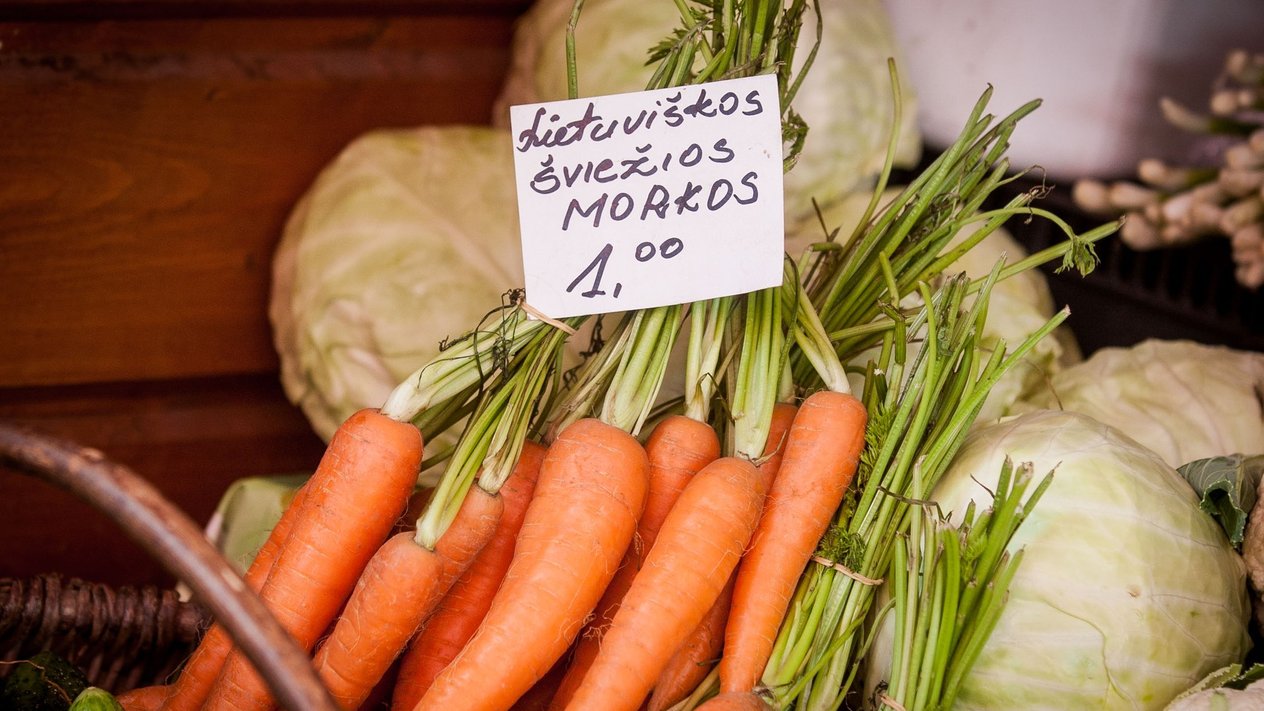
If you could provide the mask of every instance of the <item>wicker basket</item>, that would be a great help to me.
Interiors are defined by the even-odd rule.
[[[58,651],[85,667],[89,675],[114,690],[163,680],[185,655],[201,627],[212,614],[266,680],[280,705],[293,711],[334,711],[338,708],[316,676],[307,654],[297,646],[257,596],[243,585],[238,573],[203,536],[201,530],[154,488],[124,466],[108,461],[100,452],[16,426],[0,423],[0,459],[69,491],[114,518],[122,529],[176,577],[186,583],[205,608],[177,601],[173,592],[149,588],[112,590],[107,587],[45,576],[32,581],[0,581],[4,609],[0,616],[0,650],[6,658],[30,656],[43,649]]]
[[[190,652],[210,619],[203,605],[180,600],[176,591],[149,587],[116,587],[74,579],[66,580],[54,573],[27,579],[0,579],[0,661],[9,662],[25,659],[49,649],[84,670],[90,684],[117,693],[142,686],[165,683]],[[0,665],[0,677],[7,676],[13,665]]]

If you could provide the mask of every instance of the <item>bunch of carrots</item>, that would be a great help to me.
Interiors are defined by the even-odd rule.
[[[745,295],[621,314],[609,333],[598,322],[592,350],[580,368],[567,370],[561,347],[587,319],[556,321],[528,317],[520,294],[398,386],[381,408],[363,410],[342,423],[322,459],[255,557],[244,577],[300,646],[312,653],[315,670],[340,708],[355,709],[389,702],[392,709],[765,709],[789,704],[767,687],[766,675],[785,666],[779,638],[794,626],[801,582],[856,489],[856,474],[880,427],[866,401],[852,393],[847,362],[868,347],[904,350],[913,313],[936,300],[927,286],[952,264],[945,242],[979,205],[945,205],[942,196],[963,191],[939,169],[941,183],[921,186],[882,211],[875,202],[857,234],[841,240],[828,229],[812,260],[787,264],[782,286]],[[768,73],[779,77],[789,168],[806,129],[789,107],[800,79],[791,70],[807,1],[736,0],[696,5],[679,2],[684,26],[650,53],[657,67],[649,88]],[[221,628],[214,626],[172,683],[124,694],[119,700],[128,710],[269,709],[276,706],[267,686]],[[974,134],[959,153],[962,180],[978,188],[977,170],[999,176],[1003,131],[981,149]],[[421,469],[443,461],[447,468],[413,527],[392,533],[411,499]],[[665,404],[657,398],[678,342],[685,351],[685,395]],[[455,447],[422,461],[423,442],[448,428],[461,428]],[[1022,269],[1061,255],[1082,254],[1106,229],[1037,256]],[[1020,200],[987,218],[992,229],[1027,206]],[[977,286],[982,303],[990,283],[1018,270],[1000,270]],[[900,303],[921,284],[924,306]],[[572,60],[571,96],[579,94]],[[874,195],[883,192],[891,160]]]

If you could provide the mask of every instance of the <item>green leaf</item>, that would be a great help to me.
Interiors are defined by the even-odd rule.
[[[1241,545],[1247,519],[1257,500],[1260,480],[1264,473],[1264,455],[1250,456],[1236,454],[1197,460],[1186,464],[1177,470],[1189,482],[1200,498],[1200,508],[1217,520],[1236,547]]]
[[[1225,680],[1222,684],[1223,687],[1239,690],[1243,690],[1252,683],[1264,679],[1264,664],[1255,663],[1248,668]]]
[[[1226,688],[1238,690],[1244,689],[1253,682],[1264,679],[1264,665],[1256,663],[1244,670],[1242,664],[1234,663],[1213,672],[1209,674],[1172,701],[1176,701],[1187,698],[1206,690]]]

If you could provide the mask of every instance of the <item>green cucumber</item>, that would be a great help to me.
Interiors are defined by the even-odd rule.
[[[0,695],[0,708],[15,711],[68,711],[72,701],[88,687],[87,679],[81,670],[60,656],[50,651],[43,651],[17,664],[8,678]]]

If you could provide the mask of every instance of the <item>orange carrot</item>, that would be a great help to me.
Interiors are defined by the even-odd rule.
[[[422,452],[421,434],[414,426],[366,409],[355,413],[340,426],[308,485],[301,516],[295,518],[290,536],[259,592],[265,603],[300,647],[310,650],[339,611],[373,553],[379,549],[404,507],[418,475]],[[265,683],[238,649],[230,654],[209,694],[205,708],[239,711],[269,708],[272,702]]]
[[[772,707],[758,695],[750,690],[746,692],[723,692],[697,707],[698,711],[771,711]]]
[[[511,711],[546,711],[566,671],[566,659],[560,659],[548,672],[514,703]]]
[[[361,711],[383,711],[389,707],[392,692],[398,676],[399,664],[399,659],[397,658],[359,707]]]
[[[599,652],[568,705],[568,709],[638,709],[671,657],[713,606],[747,546],[759,520],[765,495],[761,474],[749,460],[730,456],[713,461],[694,476],[665,520],[658,537],[604,637]]]
[[[717,601],[698,626],[672,657],[660,676],[651,696],[648,711],[663,711],[688,696],[704,679],[718,660],[722,652],[724,631],[730,608],[734,576],[730,575],[729,580]],[[785,447],[785,439],[798,408],[791,403],[779,403],[774,407],[762,460],[758,467],[766,489],[771,487],[783,458]]]
[[[130,690],[116,695],[115,699],[125,711],[157,711],[173,690],[169,685],[154,685]]]
[[[550,707],[557,709],[565,708],[597,654],[603,636],[639,570],[646,555],[653,545],[660,527],[688,482],[702,468],[719,457],[720,443],[714,428],[704,422],[680,415],[673,415],[659,422],[644,446],[650,463],[650,475],[645,510],[638,524],[637,535],[625,555],[621,565],[594,611],[594,615],[576,643],[568,669]]]
[[[397,533],[375,553],[361,575],[330,637],[320,648],[313,662],[318,674],[342,708],[352,710],[360,706],[444,595],[491,537],[503,508],[502,498],[474,485],[466,494],[456,518],[431,550],[417,542],[413,532]]]
[[[553,666],[576,636],[614,574],[634,534],[647,489],[648,463],[643,447],[628,432],[593,418],[579,420],[562,430],[545,455],[534,496],[528,508],[511,566],[481,625],[464,649],[438,677],[415,709],[486,711],[507,709]]]
[[[399,711],[410,711],[424,694],[440,671],[446,667],[468,641],[486,613],[512,559],[517,537],[534,490],[545,448],[527,440],[511,475],[499,490],[505,508],[491,539],[449,591],[403,656],[397,681],[392,694],[391,707]]]
[[[730,610],[734,577],[730,575],[728,582],[715,602],[699,624],[668,661],[655,684],[646,711],[664,711],[690,695],[704,679],[718,661],[722,652],[724,629]]]
[[[808,397],[799,408],[787,438],[785,454],[748,553],[738,568],[731,610],[725,633],[724,654],[719,666],[721,691],[751,691],[759,682],[796,584],[821,536],[825,533],[855,473],[863,444],[867,416],[863,404],[851,395],[832,391],[820,391]]]
[[[223,627],[217,623],[209,628],[173,685],[166,689],[167,697],[161,706],[162,711],[196,711],[201,708],[219,672],[233,647],[231,637]],[[273,564],[288,538],[295,519],[300,516],[308,487],[305,483],[296,493],[265,541],[256,553],[244,576],[245,584],[256,593],[260,590]]]

